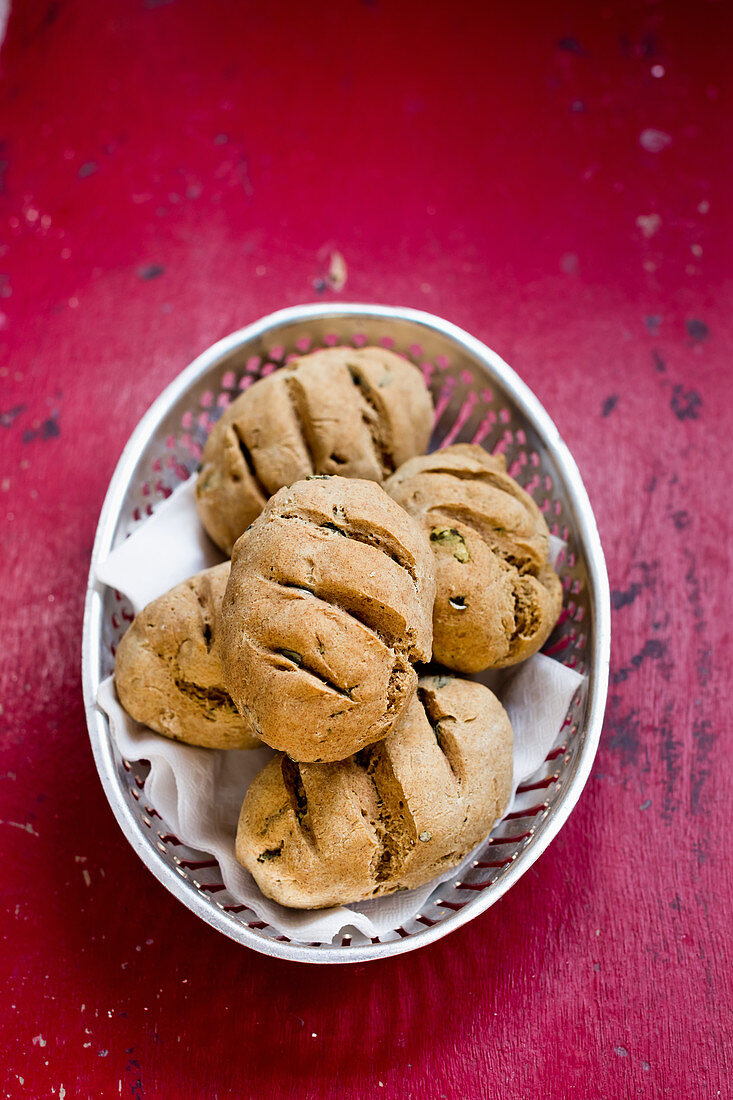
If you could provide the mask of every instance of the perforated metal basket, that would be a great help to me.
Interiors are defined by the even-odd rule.
[[[575,463],[552,422],[535,397],[498,355],[458,328],[434,316],[417,311],[355,304],[334,306],[314,305],[282,310],[218,342],[183,371],[147,411],[126,446],[110,484],[96,533],[84,619],[82,674],[90,738],[102,784],[119,825],[141,859],[173,894],[209,924],[232,938],[266,954],[315,963],[356,962],[395,954],[428,944],[469,921],[498,900],[534,862],[565,823],[588,777],[600,735],[607,690],[610,637],[610,604],[604,559],[592,511]],[[238,393],[294,356],[323,346],[379,344],[406,355],[421,366],[436,403],[436,421],[431,450],[455,442],[475,442],[506,455],[509,473],[534,497],[551,527],[567,544],[557,564],[564,591],[564,612],[544,651],[587,675],[584,685],[571,703],[557,747],[522,789],[521,808],[502,822],[484,844],[469,872],[439,884],[417,917],[378,939],[344,935],[333,945],[293,943],[228,894],[215,860],[182,844],[145,798],[143,788],[148,766],[122,760],[111,739],[106,716],[96,707],[97,686],[113,669],[115,647],[133,615],[121,595],[95,582],[95,568],[178,484],[196,470],[207,433],[223,409]]]

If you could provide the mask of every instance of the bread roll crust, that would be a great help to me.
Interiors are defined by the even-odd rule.
[[[265,895],[289,907],[316,908],[349,903],[421,885],[454,866],[486,836],[508,805],[512,778],[512,731],[506,712],[493,694],[481,684],[446,676],[424,677],[403,718],[386,739],[341,762],[326,764],[296,764],[280,753],[253,779],[243,802],[236,839],[236,859],[249,870]]]
[[[558,619],[562,604],[562,587],[549,561],[549,533],[544,517],[531,497],[506,473],[504,455],[490,455],[478,445],[458,444],[429,455],[411,458],[384,485],[391,496],[421,523],[435,554],[437,590],[434,611],[434,658],[450,669],[466,673],[509,666],[528,658],[544,644]]]
[[[429,545],[421,529],[375,482],[320,475],[279,491],[235,545],[221,616],[223,668],[226,686],[240,711],[249,716],[262,741],[300,761],[337,761],[386,736],[414,693],[417,681],[413,663],[431,659],[434,565]]]
[[[147,605],[136,617],[119,643],[115,663],[115,684],[121,704],[134,719],[171,739],[210,748],[252,748],[261,746],[248,720],[239,713],[224,686],[220,655],[219,613],[231,565],[227,562],[197,574]]]
[[[426,449],[433,423],[433,403],[418,368],[393,352],[375,346],[360,349],[336,348],[321,350],[294,360],[285,367],[256,382],[230,405],[212,430],[205,445],[196,489],[198,513],[211,538],[227,553],[274,492],[316,472],[383,482],[401,463]]]

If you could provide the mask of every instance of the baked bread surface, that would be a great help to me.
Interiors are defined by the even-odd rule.
[[[236,841],[236,857],[252,874],[263,893],[287,907],[317,908],[349,903],[424,884],[454,866],[488,834],[509,803],[512,778],[512,732],[508,717],[497,698],[482,684],[448,676],[423,677],[403,719],[384,740],[341,762],[326,764],[297,764],[280,753],[254,778],[243,801]]]
[[[413,695],[418,681],[413,662],[431,659],[434,559],[422,528],[374,482],[318,475],[279,491],[235,545],[221,618],[223,668],[226,686],[240,711],[248,716],[262,741],[300,761],[338,761],[387,735]]]
[[[251,748],[261,746],[249,721],[238,712],[224,685],[220,654],[219,614],[231,564],[226,562],[197,574],[147,605],[136,617],[119,643],[115,661],[115,684],[121,704],[134,719],[172,739],[210,748]]]
[[[318,351],[291,361],[287,366],[256,382],[233,402],[213,428],[205,444],[196,489],[198,511],[203,524],[214,542],[230,555],[234,543],[277,490],[316,472],[383,482],[403,461],[426,450],[433,422],[433,403],[418,368],[397,354],[377,346],[358,349],[334,348]]]
[[[530,657],[545,643],[557,620],[562,606],[562,587],[549,561],[549,532],[544,517],[531,497],[506,472],[504,455],[491,455],[478,445],[458,444],[433,453],[408,460],[385,484],[385,489],[411,515],[420,521],[434,551],[437,585],[434,612],[434,659],[452,670],[468,673],[513,665]]]

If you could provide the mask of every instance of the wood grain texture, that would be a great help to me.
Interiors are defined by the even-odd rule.
[[[724,4],[482,5],[240,3],[149,0],[30,0],[15,5],[1,55],[0,530],[3,611],[0,668],[0,837],[6,917],[1,945],[4,1096],[443,1098],[730,1096],[730,674],[732,287],[730,7]],[[614,590],[613,683],[598,763],[576,811],[544,857],[493,910],[431,948],[384,963],[311,970],[261,957],[224,940],[172,899],[129,851],[99,788],[86,735],[78,672],[83,594],[94,529],[109,477],[131,429],[159,390],[211,341],[273,309],[322,296],[419,306],[447,316],[493,346],[516,368],[546,406],[577,459],[597,514]]]

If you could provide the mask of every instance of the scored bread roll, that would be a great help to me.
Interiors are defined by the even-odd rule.
[[[222,656],[225,683],[239,710],[248,716],[262,741],[300,761],[339,760],[387,735],[413,695],[418,680],[412,663],[430,660],[434,590],[433,556],[422,529],[375,482],[318,475],[279,491],[236,544],[221,614]]]
[[[433,403],[418,368],[397,354],[379,347],[339,348],[318,351],[291,361],[287,366],[256,382],[233,402],[213,428],[205,444],[196,489],[198,511],[203,524],[213,541],[229,554],[235,542],[277,490],[313,473],[332,474],[381,482],[410,457],[426,450],[433,422]]]
[[[115,663],[115,684],[121,704],[135,720],[172,739],[210,748],[253,748],[261,745],[247,718],[239,713],[224,686],[220,655],[219,613],[231,565],[226,562],[197,574],[147,605],[136,617],[119,643]]]
[[[424,676],[403,718],[386,739],[339,763],[299,765],[280,753],[253,779],[243,802],[236,839],[236,855],[265,895],[289,907],[316,908],[345,904],[424,884],[461,861],[491,830],[496,820],[505,812],[511,792],[513,736],[509,718],[496,697],[481,684],[447,676]]]
[[[562,587],[549,561],[549,532],[544,517],[531,497],[506,473],[504,455],[490,455],[478,445],[457,444],[429,455],[411,458],[385,484],[386,491],[421,523],[434,551],[437,585],[434,612],[434,659],[449,668],[466,673],[513,665],[531,656],[544,644],[556,622],[562,606]]]

